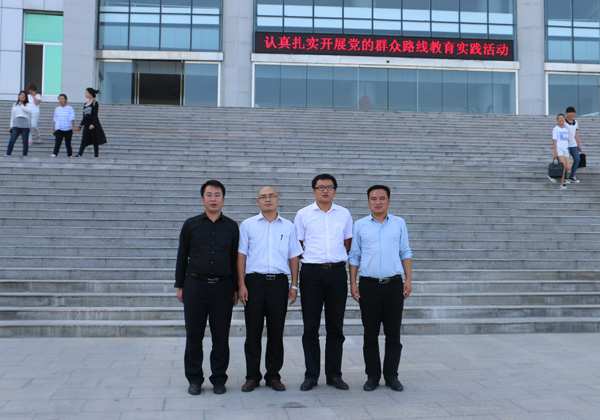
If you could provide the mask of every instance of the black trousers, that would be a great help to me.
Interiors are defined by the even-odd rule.
[[[404,302],[402,277],[398,276],[386,284],[380,284],[376,281],[363,279],[359,283],[361,317],[364,329],[364,337],[363,352],[367,376],[378,381],[381,377],[382,372],[378,340],[381,324],[383,324],[385,339],[385,353],[383,367],[383,375],[386,380],[397,378],[402,348],[400,340],[402,317]]]
[[[248,274],[245,279],[248,292],[248,301],[245,307],[246,339],[244,348],[245,352],[247,372],[246,378],[259,381],[263,378],[260,371],[261,351],[261,342],[264,322],[266,317],[267,335],[267,342],[265,358],[265,364],[266,372],[264,377],[267,382],[273,379],[280,379],[280,371],[283,365],[284,357],[283,334],[287,309],[288,289],[288,280],[286,275],[282,274],[273,279],[267,279],[264,275],[256,274]]]
[[[99,145],[94,143],[93,145],[94,155],[96,157],[100,156],[99,155]],[[80,156],[82,156],[87,145],[84,145],[83,142],[80,145],[80,146],[78,154]]]
[[[190,383],[202,384],[204,380],[202,365],[203,361],[203,341],[207,320],[209,321],[212,343],[212,349],[210,355],[210,362],[212,374],[209,379],[215,385],[225,384],[227,377],[226,371],[229,363],[229,334],[232,316],[233,300],[233,279],[224,279],[216,283],[212,284],[202,277],[186,277],[183,291],[185,324],[186,330],[186,344],[184,361],[186,377]]]
[[[23,156],[27,156],[28,152],[29,144],[28,140],[29,140],[30,128],[22,128],[14,127],[10,129],[10,135],[9,142],[6,153],[9,157],[12,153],[15,144],[19,136],[21,136],[23,144]]]
[[[69,157],[72,156],[72,149],[71,142],[73,131],[71,130],[65,131],[61,130],[57,130],[54,132],[55,138],[55,143],[53,153],[54,155],[58,155],[63,140],[64,138],[66,150]]]
[[[317,380],[320,374],[320,355],[319,330],[322,310],[325,306],[326,343],[325,350],[325,373],[327,378],[341,376],[341,369],[344,337],[343,332],[343,324],[348,290],[346,269],[343,265],[327,268],[316,265],[302,264],[300,279],[301,302],[304,327],[302,341],[306,366],[305,377]]]

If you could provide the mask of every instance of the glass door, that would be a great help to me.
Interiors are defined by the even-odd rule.
[[[183,91],[182,63],[170,61],[135,61],[136,85],[136,103],[143,104],[178,105],[182,105]]]

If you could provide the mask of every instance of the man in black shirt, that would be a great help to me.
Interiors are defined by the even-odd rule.
[[[219,181],[209,180],[200,188],[205,212],[200,215],[186,220],[181,230],[177,260],[175,288],[177,289],[177,297],[184,305],[184,312],[186,331],[185,374],[190,384],[188,392],[193,395],[199,395],[204,378],[202,369],[203,355],[203,341],[207,318],[210,326],[212,342],[210,361],[212,374],[209,378],[214,387],[214,394],[222,394],[226,392],[225,383],[227,379],[226,371],[229,363],[229,334],[233,305],[237,299],[236,282],[237,277],[236,265],[239,237],[239,230],[236,222],[222,214],[226,189]]]

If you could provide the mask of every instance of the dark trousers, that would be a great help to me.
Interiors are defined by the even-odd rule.
[[[29,144],[29,138],[30,128],[22,128],[14,127],[10,129],[10,135],[8,147],[6,153],[7,155],[11,155],[15,144],[19,136],[23,137],[22,138],[23,146],[23,156],[27,156],[28,152]]]
[[[207,320],[209,321],[212,343],[212,349],[210,355],[210,362],[212,374],[209,379],[215,385],[225,384],[227,377],[226,371],[229,363],[229,334],[231,322],[233,303],[233,279],[225,279],[213,284],[209,283],[205,278],[197,277],[188,277],[185,282],[183,291],[185,324],[186,328],[186,344],[184,361],[186,377],[190,383],[202,384],[204,380],[202,365],[203,361],[203,341]]]
[[[304,327],[302,339],[306,368],[305,377],[317,380],[320,373],[320,355],[319,330],[322,310],[325,305],[326,342],[325,351],[325,373],[327,378],[341,376],[341,368],[344,338],[343,331],[343,324],[348,290],[346,269],[343,265],[330,268],[323,268],[323,266],[303,264],[301,269],[300,282],[301,302]]]
[[[99,145],[97,144],[93,144],[94,154],[95,158],[99,156]],[[80,156],[82,156],[84,152],[87,145],[84,145],[83,142],[80,145],[80,146],[78,154]]]
[[[361,317],[364,329],[364,336],[363,353],[366,367],[365,371],[368,377],[378,381],[381,377],[382,372],[378,340],[381,324],[383,324],[385,339],[385,354],[383,368],[383,376],[388,381],[398,377],[398,367],[400,362],[402,347],[400,340],[402,317],[404,302],[402,277],[398,276],[386,284],[380,284],[374,280],[361,279],[359,284]]]
[[[57,130],[54,132],[55,138],[55,143],[53,153],[54,155],[58,155],[63,140],[64,138],[66,150],[69,157],[72,156],[72,149],[71,142],[73,131],[71,130],[65,131],[61,130]]]
[[[261,344],[264,321],[266,317],[267,335],[267,342],[265,360],[266,373],[264,377],[267,382],[273,379],[280,379],[279,372],[283,366],[284,356],[283,336],[287,306],[288,293],[289,289],[287,276],[282,274],[273,279],[268,279],[264,276],[259,274],[248,274],[245,279],[248,292],[248,301],[245,307],[246,339],[244,345],[247,370],[246,378],[259,381],[263,378],[260,371],[261,349]]]
[[[576,176],[576,172],[579,167],[580,161],[580,153],[578,147],[569,147],[569,152],[572,158],[573,158],[573,162],[570,174],[570,178],[575,178]]]

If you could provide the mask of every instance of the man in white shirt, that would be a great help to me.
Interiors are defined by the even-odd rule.
[[[569,130],[569,140],[568,149],[573,161],[570,173],[568,178],[570,182],[577,183],[581,182],[576,176],[576,172],[580,164],[581,142],[578,122],[576,119],[576,109],[572,106],[566,107],[566,117],[565,119],[566,125]]]
[[[277,391],[285,391],[285,386],[281,381],[279,372],[283,365],[284,356],[283,337],[288,298],[291,304],[296,301],[299,263],[299,257],[302,253],[302,248],[297,238],[293,223],[278,214],[278,192],[272,187],[262,187],[258,193],[257,204],[260,210],[259,214],[243,221],[240,226],[240,236],[238,254],[238,288],[239,298],[245,306],[245,316],[246,330],[245,353],[247,370],[246,381],[242,387],[242,392],[250,392],[259,386],[262,377],[260,369],[262,331],[265,318],[267,326],[267,346],[265,358],[266,373],[264,377],[266,385]],[[288,276],[291,276],[291,285],[288,287]]]
[[[351,246],[353,222],[349,210],[333,203],[337,188],[337,181],[332,175],[322,174],[315,177],[312,182],[315,199],[314,203],[298,211],[294,221],[297,235],[303,246],[304,250],[300,278],[300,289],[304,329],[302,339],[306,366],[305,379],[301,386],[301,391],[309,391],[317,385],[320,372],[320,355],[319,330],[322,310],[324,305],[326,326],[325,371],[327,384],[339,389],[346,390],[350,388],[342,379],[341,367],[344,337],[343,326],[348,288],[346,266],[349,250]]]

